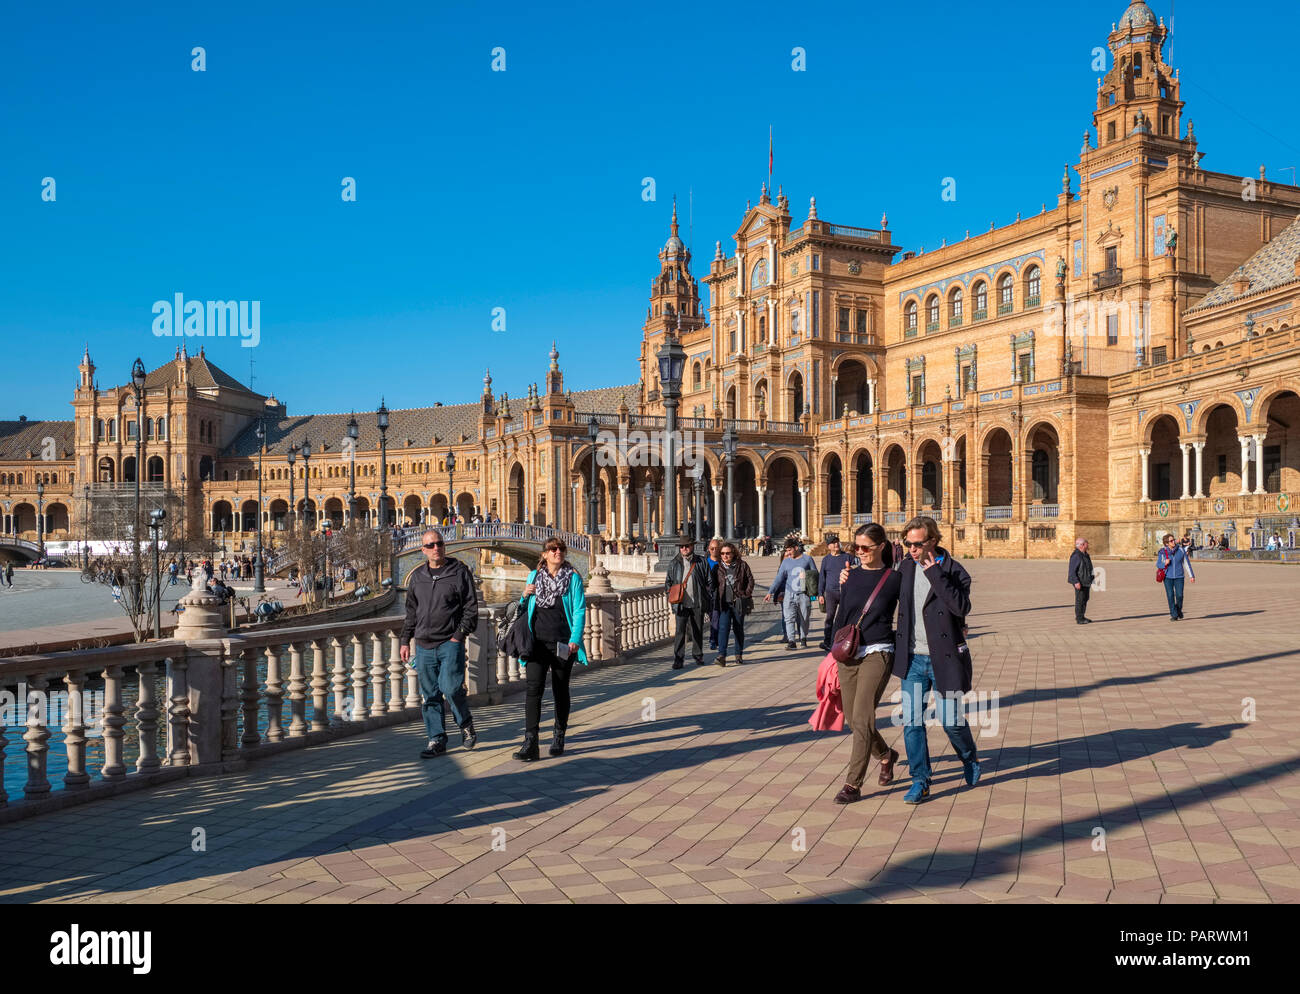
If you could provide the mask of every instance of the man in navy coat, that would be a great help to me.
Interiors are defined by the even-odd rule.
[[[902,679],[905,747],[913,784],[903,799],[908,803],[919,803],[927,797],[932,776],[924,721],[924,701],[933,686],[944,730],[963,764],[965,782],[973,787],[979,780],[981,771],[972,734],[958,698],[972,687],[972,662],[963,632],[970,607],[970,574],[938,544],[941,537],[934,518],[919,515],[906,524],[904,546],[909,555],[903,557],[893,673]]]

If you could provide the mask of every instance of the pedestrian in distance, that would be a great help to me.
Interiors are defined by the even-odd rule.
[[[1177,541],[1174,535],[1171,533],[1164,536],[1163,545],[1156,555],[1157,578],[1164,586],[1172,622],[1183,620],[1183,608],[1184,579],[1190,579],[1194,584],[1195,578],[1190,559],[1186,551]]]
[[[539,733],[541,704],[549,671],[555,713],[552,744],[548,752],[553,758],[562,755],[571,711],[570,678],[575,660],[589,664],[583,646],[586,612],[586,601],[581,576],[566,559],[567,547],[561,539],[553,537],[547,540],[537,566],[529,575],[520,602],[526,606],[529,627],[533,634],[534,652],[526,661],[525,735],[523,745],[512,756],[517,760],[529,762],[539,759]]]
[[[691,641],[695,663],[699,665],[703,664],[703,632],[705,613],[714,601],[713,577],[704,559],[693,553],[694,542],[689,534],[683,534],[678,541],[679,555],[670,562],[665,578],[665,588],[667,592],[670,611],[675,615],[675,629],[673,670],[683,668],[687,638]]]
[[[1089,543],[1087,539],[1078,538],[1075,543],[1075,549],[1068,562],[1067,580],[1075,589],[1075,608],[1076,624],[1086,624],[1092,621],[1086,617],[1086,609],[1089,599],[1091,587],[1094,581],[1094,572],[1089,553]]]
[[[824,633],[820,648],[824,652],[830,651],[836,620],[836,615],[841,596],[840,585],[841,572],[853,562],[853,556],[842,552],[838,534],[831,534],[826,537],[827,550],[819,569],[818,603],[825,616]]]
[[[719,654],[715,661],[720,668],[727,665],[727,654],[731,638],[734,634],[736,649],[734,658],[736,665],[742,665],[745,642],[744,619],[752,608],[754,578],[751,569],[744,560],[736,543],[729,541],[720,544],[719,565],[715,573],[713,615],[717,620]]]
[[[896,644],[893,623],[902,587],[901,572],[892,569],[892,546],[880,524],[872,523],[857,528],[853,539],[855,556],[837,573],[838,607],[832,620],[836,630],[855,624],[860,638],[855,659],[837,662],[842,709],[851,726],[853,741],[845,784],[833,800],[844,805],[860,799],[862,785],[871,759],[880,759],[879,786],[892,784],[898,752],[887,746],[876,725],[876,713],[894,666]]]
[[[924,700],[933,688],[943,728],[963,765],[964,779],[970,787],[978,783],[981,773],[974,740],[960,702],[973,683],[970,651],[963,634],[971,607],[969,573],[940,545],[941,535],[936,521],[928,516],[918,516],[909,521],[903,533],[908,554],[899,571],[901,582],[893,673],[901,678],[905,745],[912,783],[903,801],[916,805],[929,796],[932,776],[924,717]]]
[[[421,546],[427,561],[411,572],[406,595],[406,613],[400,641],[400,659],[417,671],[428,744],[420,757],[431,758],[446,753],[445,702],[450,704],[453,719],[460,729],[465,749],[474,749],[477,739],[465,689],[466,659],[465,640],[477,628],[478,606],[476,586],[469,567],[457,559],[445,557],[445,544],[438,531],[424,531]]]
[[[803,648],[807,648],[807,641],[810,621],[811,599],[808,587],[807,576],[811,570],[815,583],[816,565],[811,556],[801,552],[799,542],[792,537],[787,539],[784,545],[783,559],[764,601],[769,602],[779,595],[783,610],[782,615],[788,652],[798,648],[796,642],[801,640]]]

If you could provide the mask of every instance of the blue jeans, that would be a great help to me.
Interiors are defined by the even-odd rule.
[[[1171,617],[1178,618],[1183,615],[1183,596],[1185,577],[1173,578],[1165,577],[1164,585]]]
[[[782,603],[784,628],[787,642],[793,642],[807,639],[809,631],[811,602],[809,596],[804,593],[792,594],[787,592]]]
[[[464,683],[466,672],[466,653],[464,643],[447,640],[432,648],[414,647],[414,659],[422,701],[422,711],[428,739],[446,741],[444,698],[451,704],[452,718],[460,729],[471,720]]]
[[[731,634],[734,632],[736,644],[737,655],[743,654],[744,646],[744,615],[736,615],[729,609],[724,609],[714,615],[718,618],[718,650],[721,656],[726,657]]]
[[[914,653],[910,660],[906,676],[902,683],[905,750],[913,782],[930,783],[932,778],[926,730],[924,723],[925,699],[935,682],[931,656]],[[962,707],[955,697],[936,693],[937,706],[944,729],[956,753],[964,764],[976,761],[976,746]]]

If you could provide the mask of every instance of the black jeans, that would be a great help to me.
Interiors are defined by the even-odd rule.
[[[822,645],[828,649],[832,642],[834,634],[834,624],[840,598],[839,591],[832,592],[828,591],[824,594],[825,606],[825,613],[824,636]]]
[[[577,653],[572,654],[567,660],[560,660],[555,651],[555,644],[535,639],[534,658],[527,661],[526,668],[526,736],[537,737],[539,732],[542,699],[544,695],[547,673],[550,673],[555,716],[555,727],[559,730],[566,730],[569,718],[571,702],[569,687],[571,673]]]
[[[1085,619],[1086,608],[1090,594],[1090,586],[1081,586],[1075,590],[1075,607],[1076,621]]]
[[[703,613],[695,610],[689,610],[685,613],[676,615],[676,623],[674,647],[674,662],[683,662],[688,634],[692,643],[693,657],[697,662],[703,660]]]

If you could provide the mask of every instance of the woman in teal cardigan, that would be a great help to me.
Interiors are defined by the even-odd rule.
[[[565,558],[567,547],[561,539],[552,537],[545,544],[541,560],[528,577],[520,603],[526,603],[528,624],[534,638],[534,656],[526,661],[526,732],[523,745],[512,757],[529,763],[539,758],[539,732],[541,703],[549,670],[555,711],[554,736],[549,752],[552,757],[562,755],[570,710],[569,680],[575,658],[586,666],[588,661],[582,644],[586,613],[585,593],[580,575]]]

